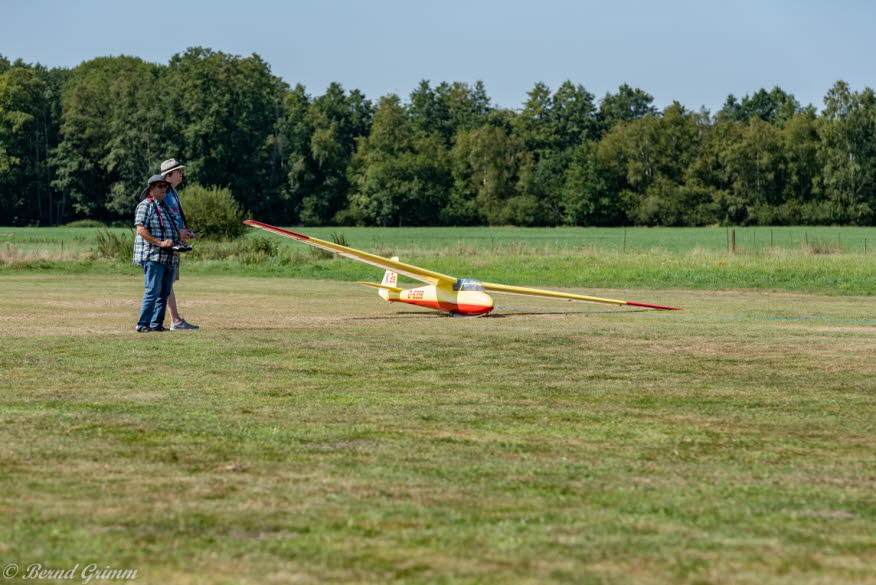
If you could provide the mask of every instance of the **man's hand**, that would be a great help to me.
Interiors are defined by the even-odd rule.
[[[137,234],[139,235],[148,242],[153,245],[156,245],[161,248],[169,248],[174,245],[174,241],[169,239],[164,240],[160,241],[156,238],[154,238],[146,227],[138,224],[136,227]]]
[[[189,239],[196,239],[197,237],[195,233],[191,230],[187,228],[183,228],[179,230],[180,237],[184,240]]]

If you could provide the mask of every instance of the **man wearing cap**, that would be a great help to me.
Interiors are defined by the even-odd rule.
[[[187,226],[186,220],[178,194],[175,189],[181,182],[184,176],[184,166],[172,157],[161,164],[161,175],[171,184],[164,201],[168,206],[174,218],[181,237],[184,240],[197,237]],[[199,327],[189,323],[180,316],[174,292],[172,288],[168,301],[171,318],[171,330],[199,329]],[[177,266],[174,282],[180,279],[179,266]]]
[[[178,256],[172,248],[179,237],[178,229],[164,200],[170,185],[162,175],[155,175],[149,178],[148,184],[140,196],[141,200],[136,209],[135,216],[136,235],[134,245],[133,262],[143,267],[145,289],[136,332],[165,331],[163,325],[168,298],[171,292],[176,267],[179,261]]]

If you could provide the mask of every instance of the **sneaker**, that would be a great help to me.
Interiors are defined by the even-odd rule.
[[[157,325],[159,326],[149,328],[149,331],[154,332],[162,332],[167,331],[167,329],[161,325]]]
[[[199,326],[194,325],[187,322],[187,321],[183,319],[178,323],[171,323],[170,330],[195,330],[199,329]]]
[[[138,325],[136,328],[136,332],[141,333],[145,332],[149,332],[151,330],[148,326],[142,325]]]

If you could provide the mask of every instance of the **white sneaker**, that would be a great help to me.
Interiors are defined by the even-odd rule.
[[[200,327],[189,323],[183,319],[178,323],[171,322],[170,330],[196,330]]]

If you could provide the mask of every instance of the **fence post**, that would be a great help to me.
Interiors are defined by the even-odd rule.
[[[731,231],[731,253],[735,254],[736,248],[736,236],[735,229],[734,227]]]

